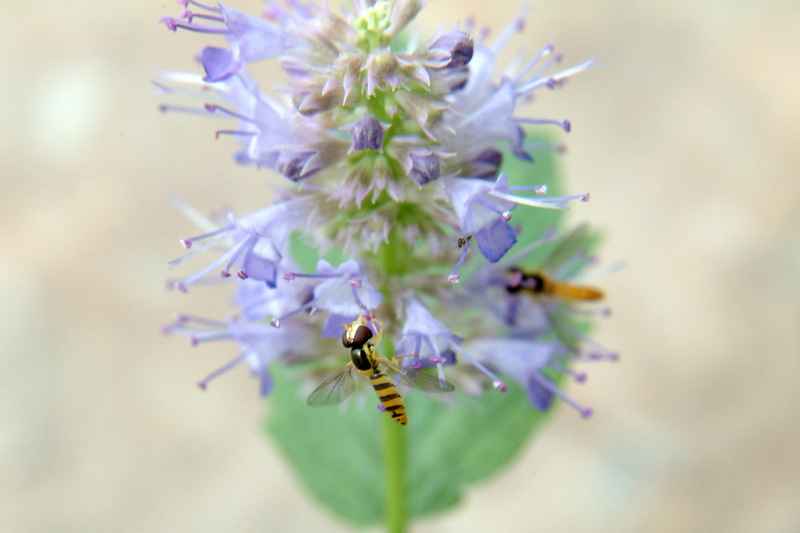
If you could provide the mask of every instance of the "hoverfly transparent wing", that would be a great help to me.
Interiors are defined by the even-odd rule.
[[[584,223],[578,226],[559,241],[536,270],[563,279],[568,278],[585,264],[592,257],[586,253],[596,239],[590,230],[588,225]]]
[[[353,378],[353,371],[354,367],[351,361],[342,370],[328,378],[315,389],[309,396],[307,400],[308,405],[316,407],[334,405],[341,403],[345,399],[355,390],[355,382]]]
[[[564,347],[568,349],[571,353],[576,354],[580,351],[582,343],[582,333],[577,327],[571,323],[571,317],[557,307],[548,313],[548,320],[552,331]]]
[[[398,381],[413,388],[429,392],[450,392],[454,390],[453,385],[437,376],[405,367],[403,367],[379,355],[379,363],[393,379],[397,383]]]

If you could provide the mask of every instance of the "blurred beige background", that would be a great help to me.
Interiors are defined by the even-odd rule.
[[[417,525],[416,532],[647,532],[704,531],[790,533],[800,531],[800,297],[797,281],[800,265],[800,3],[783,1],[561,2],[543,0],[534,4],[525,34],[512,43],[512,49],[554,42],[569,65],[597,55],[602,67],[578,76],[564,91],[542,94],[534,114],[573,120],[565,166],[574,191],[591,191],[593,201],[575,208],[573,216],[598,222],[609,234],[604,258],[627,261],[627,268],[603,280],[614,314],[597,336],[623,355],[619,363],[592,366],[588,383],[570,390],[579,400],[596,408],[596,416],[588,422],[564,408],[512,467],[493,480],[470,491],[461,510]],[[174,193],[206,211],[226,204],[243,211],[258,206],[256,192],[266,176],[231,164],[232,140],[212,140],[212,121],[158,113],[150,82],[159,68],[192,69],[191,58],[207,40],[202,36],[169,33],[155,21],[180,9],[171,1],[59,2],[5,2],[0,27],[1,196],[0,201],[0,340],[0,530],[12,532],[158,531],[341,532],[349,530],[311,502],[259,428],[267,411],[243,367],[201,394],[193,383],[234,353],[227,344],[191,350],[179,339],[161,337],[158,329],[177,309],[221,317],[226,311],[225,293],[198,290],[185,295],[164,290],[167,261],[182,254],[176,240],[195,231],[166,201]],[[433,0],[421,22],[430,31],[461,13],[499,30],[524,4],[516,1],[488,3]],[[255,11],[260,3],[241,0],[234,4]]]

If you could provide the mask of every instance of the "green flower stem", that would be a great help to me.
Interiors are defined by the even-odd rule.
[[[389,416],[382,416],[383,422],[383,435],[385,498],[385,520],[388,533],[404,533],[407,529],[408,518],[407,499],[407,459],[406,446],[407,442],[406,429]]]
[[[384,508],[387,533],[405,533],[408,527],[409,517],[407,494],[407,429],[388,416],[382,416],[382,424],[384,476]],[[398,228],[392,228],[388,241],[382,244],[377,253],[377,261],[387,279],[402,276],[408,267],[408,259],[410,252],[399,234]],[[391,336],[387,334],[383,339],[380,349],[383,356],[391,359],[395,354]],[[392,301],[391,286],[387,281],[381,289],[387,301]]]

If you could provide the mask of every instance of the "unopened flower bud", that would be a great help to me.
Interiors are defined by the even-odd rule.
[[[432,50],[442,50],[450,53],[450,61],[443,67],[451,69],[462,67],[468,64],[472,58],[474,50],[473,40],[468,33],[461,31],[452,31],[439,38],[431,47]]]
[[[365,116],[354,123],[350,129],[351,145],[351,151],[373,150],[378,151],[382,150],[384,134],[383,128],[379,121],[370,116]]]
[[[425,155],[417,155],[411,154],[412,168],[408,176],[415,182],[421,186],[436,180],[440,177],[440,160],[435,154]]]

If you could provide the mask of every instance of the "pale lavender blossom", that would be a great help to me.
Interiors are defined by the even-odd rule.
[[[397,353],[404,355],[412,355],[403,363],[415,368],[422,367],[421,360],[425,360],[437,366],[440,378],[444,379],[443,365],[451,361],[445,352],[454,352],[463,357],[491,379],[494,387],[501,390],[508,389],[503,380],[460,346],[463,340],[455,335],[450,329],[432,315],[429,310],[413,297],[409,297],[405,303],[400,339],[397,344]]]
[[[247,364],[253,376],[258,379],[260,395],[265,396],[272,390],[273,381],[268,369],[271,363],[292,358],[302,358],[310,350],[311,340],[308,330],[302,326],[293,326],[280,333],[268,325],[262,322],[233,318],[223,321],[218,321],[184,315],[180,315],[175,322],[162,328],[163,333],[181,335],[187,338],[192,346],[212,341],[234,341],[240,350],[237,355],[198,382],[199,387],[205,390],[210,382],[242,363]]]
[[[537,340],[497,338],[480,338],[469,341],[467,348],[477,358],[518,382],[525,388],[530,402],[535,408],[544,411],[550,408],[556,396],[575,409],[584,417],[592,416],[593,410],[578,403],[568,395],[549,377],[545,371],[555,371],[569,375],[581,384],[587,379],[585,374],[576,372],[567,367],[569,360],[563,346],[558,342],[541,342]]]
[[[251,278],[264,281],[269,287],[275,285],[280,263],[286,252],[289,237],[291,233],[307,222],[311,207],[306,198],[300,198],[275,204],[251,214],[237,218],[230,212],[227,217],[229,224],[210,232],[190,238],[181,239],[182,245],[187,249],[193,249],[188,255],[171,262],[169,266],[173,267],[201,252],[228,244],[227,250],[204,268],[190,276],[175,282],[174,286],[183,291],[191,284],[225,264],[220,273],[221,277],[229,277],[231,268],[239,266],[237,274],[242,279]]]

